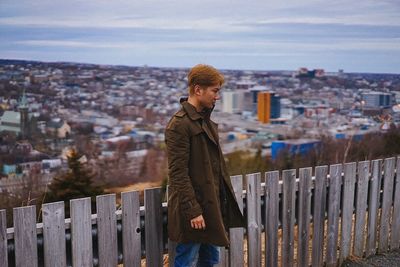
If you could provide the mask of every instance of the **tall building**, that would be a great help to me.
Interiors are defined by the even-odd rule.
[[[222,110],[223,112],[232,113],[241,113],[244,109],[244,102],[245,92],[241,91],[223,91],[222,94]]]
[[[258,95],[257,108],[258,120],[263,123],[269,123],[271,119],[275,119],[280,117],[280,111],[281,107],[280,100],[280,96],[276,95],[275,93],[269,92],[259,92]]]
[[[271,100],[271,94],[268,92],[260,92],[258,93],[257,110],[258,116],[258,120],[263,123],[269,123],[270,121]]]
[[[367,92],[362,94],[362,98],[364,102],[363,104],[365,108],[387,108],[391,106],[392,104],[392,95],[388,93],[380,92]]]
[[[253,115],[255,115],[257,114],[258,106],[258,96],[259,92],[263,92],[268,91],[268,88],[265,86],[261,86],[257,85],[259,86],[253,86],[252,88],[248,89],[248,91],[250,94],[251,101],[252,105],[252,110]]]

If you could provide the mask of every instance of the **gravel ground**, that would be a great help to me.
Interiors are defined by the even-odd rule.
[[[378,254],[365,259],[355,258],[349,259],[344,262],[341,266],[342,267],[399,267],[400,265],[400,250],[397,250],[392,252],[383,254]]]

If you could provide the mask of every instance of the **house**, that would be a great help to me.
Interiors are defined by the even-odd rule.
[[[59,119],[54,119],[47,123],[47,127],[46,128],[48,133],[55,135],[59,138],[68,138],[71,133],[71,128],[66,121]]]
[[[5,111],[3,115],[0,119],[0,132],[4,131],[13,132],[18,135],[19,134],[21,133],[21,117],[19,112],[11,111]]]

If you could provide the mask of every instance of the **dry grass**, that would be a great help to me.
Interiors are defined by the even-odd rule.
[[[130,191],[144,191],[144,189],[147,189],[161,186],[161,181],[158,181],[154,182],[145,182],[137,183],[125,186],[109,188],[105,190],[108,193],[118,193]]]

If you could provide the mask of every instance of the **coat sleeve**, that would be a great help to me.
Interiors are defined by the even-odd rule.
[[[203,212],[201,207],[196,199],[194,190],[189,175],[189,169],[190,139],[189,135],[175,129],[169,129],[167,128],[165,132],[165,138],[167,149],[169,176],[169,185],[178,192],[180,201],[179,205],[183,213],[187,219],[192,219],[202,214]]]

